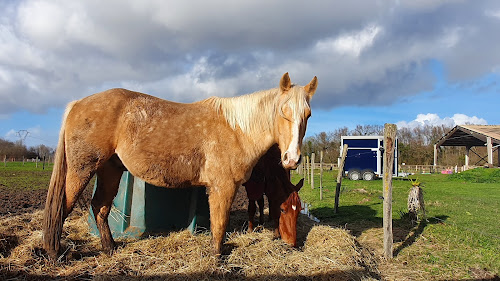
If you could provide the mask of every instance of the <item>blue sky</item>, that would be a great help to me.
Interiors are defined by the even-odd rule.
[[[180,102],[191,102],[213,96],[232,96],[275,87],[283,73],[289,72],[293,83],[304,85],[317,75],[319,86],[312,102],[313,113],[308,126],[308,136],[346,126],[392,123],[405,126],[476,123],[481,124],[499,124],[500,60],[498,28],[500,24],[500,1],[398,1],[316,1],[312,2],[262,1],[106,1],[21,0],[0,2],[0,138],[13,141],[18,139],[17,130],[29,130],[25,143],[29,146],[41,144],[55,146],[64,106],[69,102],[109,88],[122,87]]]

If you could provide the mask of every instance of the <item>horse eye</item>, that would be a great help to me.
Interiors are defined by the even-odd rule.
[[[285,210],[280,208],[281,213],[283,213],[284,215],[285,211]]]

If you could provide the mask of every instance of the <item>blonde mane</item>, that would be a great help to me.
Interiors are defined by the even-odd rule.
[[[293,119],[304,118],[303,114],[306,108],[309,108],[309,103],[302,92],[293,84],[289,92],[288,98],[280,102],[279,88],[271,89],[240,96],[228,98],[212,97],[204,101],[202,101],[212,105],[218,113],[222,113],[229,125],[234,129],[239,128],[246,134],[258,134],[264,131],[272,131],[274,127],[276,108],[280,109],[279,113],[283,116],[283,106],[288,103],[291,110],[296,114]]]

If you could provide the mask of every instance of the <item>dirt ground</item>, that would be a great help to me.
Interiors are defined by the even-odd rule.
[[[43,208],[45,201],[47,190],[40,190],[20,191],[16,190],[12,191],[5,188],[0,187],[0,216],[11,214],[18,214],[30,212]]]
[[[11,214],[19,214],[31,212],[44,208],[47,190],[18,190],[20,189],[13,190],[0,186],[0,216]],[[247,199],[245,190],[242,186],[237,192],[232,207],[232,211],[237,211],[246,210],[248,205],[248,199]],[[91,188],[87,188],[79,202],[80,206],[84,207],[89,205],[92,191]],[[266,209],[267,207],[267,200],[266,202]]]

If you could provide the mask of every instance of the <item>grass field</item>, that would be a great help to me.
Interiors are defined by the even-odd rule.
[[[51,174],[53,164],[46,164],[44,170],[42,164],[43,163],[38,163],[38,167],[36,167],[36,163],[32,162],[25,162],[24,164],[21,162],[7,162],[5,167],[3,162],[0,165],[0,187],[11,189],[22,189],[26,190],[47,189]]]
[[[498,278],[500,268],[500,169],[477,169],[454,175],[446,175],[438,174],[409,176],[422,183],[427,214],[427,219],[412,227],[407,215],[407,196],[412,183],[408,180],[393,179],[393,205],[394,245],[395,258],[386,265],[395,269],[400,267],[411,268],[418,275],[424,278],[438,279],[491,278],[496,274]],[[302,199],[311,205],[311,213],[323,223],[346,227],[361,240],[370,241],[366,244],[381,252],[382,246],[382,180],[368,181],[357,181],[343,180],[338,214],[334,214],[334,206],[336,171],[323,173],[323,200],[319,201],[319,175],[315,175],[315,189],[311,189],[310,184],[305,184],[300,193]],[[297,182],[300,176],[292,172],[292,181]]]
[[[456,280],[471,279],[497,280],[500,270],[500,169],[477,169],[454,175],[443,175],[439,174],[411,176],[422,183],[428,218],[413,226],[406,216],[406,201],[411,184],[409,180],[393,180],[394,259],[387,261],[381,260],[378,266],[381,276],[391,280]],[[351,181],[344,178],[340,197],[339,214],[333,213],[336,171],[324,172],[323,185],[323,200],[319,201],[319,174],[315,176],[315,190],[306,182],[300,193],[302,200],[311,204],[310,210],[314,216],[320,219],[321,223],[346,228],[356,237],[357,242],[377,255],[382,256],[382,181]],[[20,189],[27,190],[47,189],[52,167],[36,168],[34,163],[9,163],[6,167],[0,166],[0,187],[12,190]],[[297,183],[300,177],[292,172],[292,182]]]

